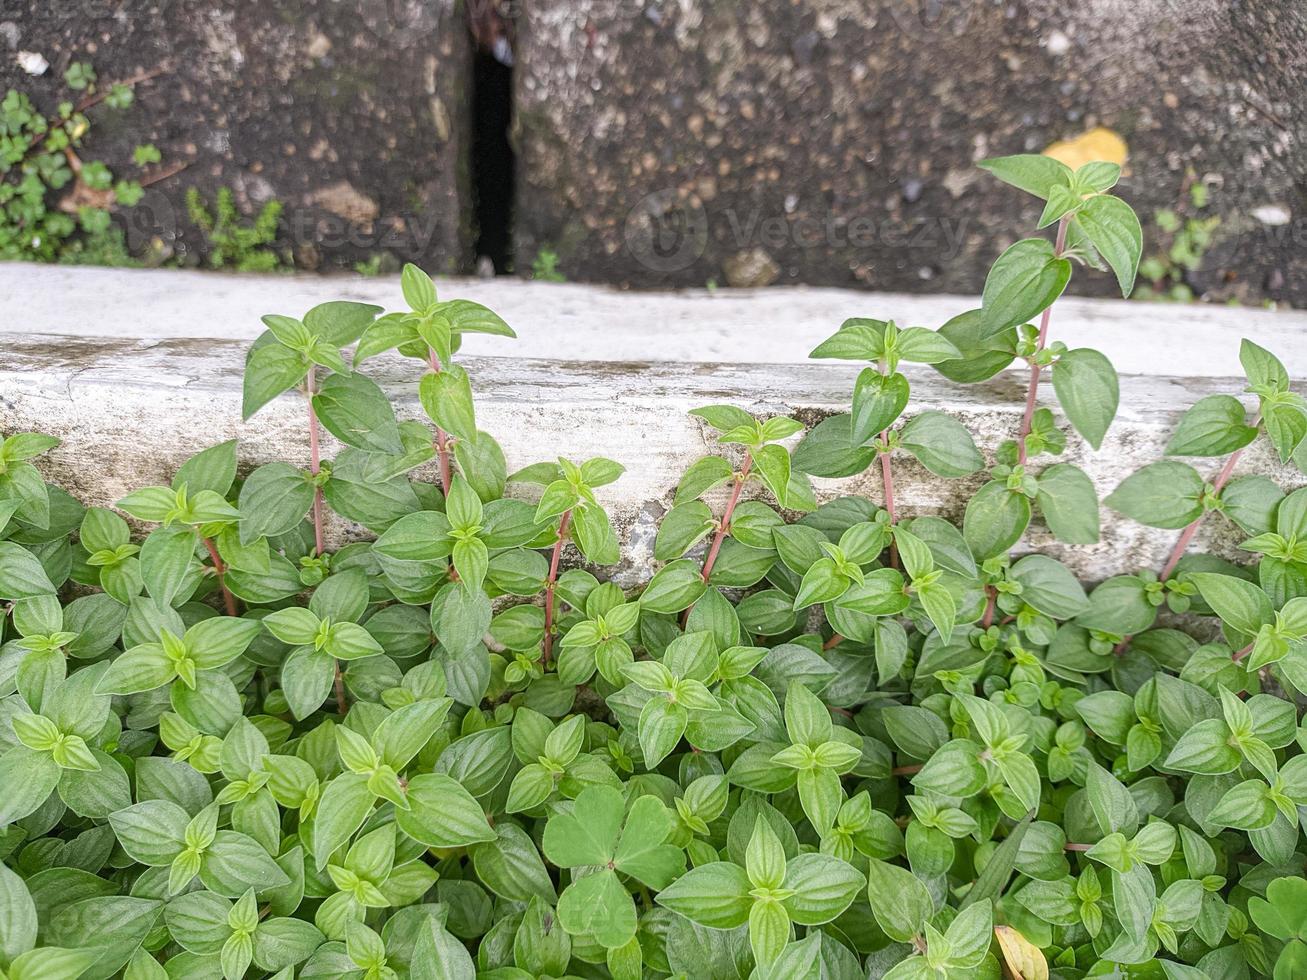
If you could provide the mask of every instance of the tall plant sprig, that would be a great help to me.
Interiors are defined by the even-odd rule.
[[[1014,243],[998,258],[987,276],[980,309],[959,315],[939,328],[963,356],[937,362],[934,367],[951,380],[969,384],[990,378],[1021,357],[1029,366],[1026,396],[1016,437],[1000,446],[990,480],[969,501],[962,528],[974,555],[983,561],[998,559],[1022,537],[1036,509],[1055,538],[1068,544],[1089,544],[1099,540],[1098,499],[1091,480],[1078,466],[1058,462],[1035,474],[1028,469],[1032,460],[1045,453],[1060,455],[1067,443],[1050,410],[1038,407],[1039,381],[1047,369],[1063,413],[1092,449],[1099,448],[1117,410],[1120,383],[1107,357],[1090,348],[1069,349],[1062,342],[1049,339],[1053,307],[1071,279],[1073,261],[1112,269],[1125,296],[1132,289],[1142,248],[1142,228],[1130,206],[1108,193],[1120,179],[1121,167],[1107,162],[1092,162],[1075,171],[1047,156],[1022,155],[986,160],[980,165],[1002,180],[1045,201],[1038,228],[1057,224],[1053,242],[1037,236]],[[991,616],[996,595],[990,582]]]
[[[376,402],[368,380],[354,375],[341,350],[361,337],[381,309],[367,304],[338,301],[316,306],[299,319],[273,313],[262,318],[267,330],[255,340],[247,356],[244,378],[242,417],[246,421],[278,395],[293,388],[300,389],[305,397],[310,461],[305,483],[309,488],[307,509],[312,511],[315,556],[321,558],[325,551],[325,521],[323,487],[329,474],[323,471],[320,444],[320,425],[325,424],[334,435],[351,428],[346,415],[352,407],[352,394]],[[303,518],[303,511],[290,520],[278,521],[279,528],[264,533],[281,533]],[[297,478],[279,469],[266,475],[284,484]],[[398,438],[387,431],[379,437],[390,448],[399,449]],[[319,385],[319,368],[332,373]],[[299,500],[304,494],[295,492],[292,499]],[[381,395],[381,400],[389,411],[389,402]],[[243,534],[247,541],[259,535]]]
[[[419,400],[435,427],[434,448],[442,491],[450,493],[453,469],[450,458],[457,457],[465,472],[472,471],[479,452],[498,453],[498,446],[479,444],[470,380],[464,368],[452,360],[467,332],[515,338],[516,334],[503,319],[484,305],[465,299],[440,301],[433,280],[414,264],[406,264],[402,272],[401,287],[409,312],[388,313],[371,324],[360,339],[355,355],[356,364],[396,347],[402,355],[420,360],[429,368],[419,382]]]
[[[898,430],[890,428],[901,417],[910,397],[910,382],[899,369],[900,362],[935,364],[960,357],[962,353],[942,334],[920,327],[899,328],[895,322],[856,318],[845,321],[838,332],[811,351],[810,357],[872,362],[858,374],[853,391],[851,414],[835,416],[818,426],[796,455],[801,468],[816,476],[849,475],[867,468],[863,460],[879,458],[882,499],[892,525],[897,519],[891,456],[896,449],[905,449],[938,475],[953,478],[973,473],[983,462],[967,430],[943,413],[922,412]],[[897,565],[897,546],[891,541],[891,563]]]
[[[1281,506],[1282,493],[1266,476],[1233,476],[1246,451],[1263,436],[1282,465],[1292,462],[1300,471],[1307,472],[1307,401],[1291,389],[1289,375],[1277,356],[1246,338],[1240,346],[1240,360],[1248,383],[1244,391],[1257,397],[1257,407],[1251,416],[1241,399],[1229,394],[1209,395],[1186,410],[1164,451],[1167,456],[1226,458],[1209,482],[1190,464],[1173,458],[1149,464],[1127,477],[1105,500],[1111,508],[1148,526],[1181,531],[1153,585],[1159,603],[1163,597],[1178,611],[1188,610],[1196,585],[1188,581],[1186,556],[1196,534],[1211,513],[1220,512],[1250,537],[1242,548],[1261,555],[1262,584],[1282,605],[1292,591],[1285,579],[1295,575],[1305,556],[1298,541],[1307,538],[1307,528],[1296,516],[1296,508]],[[1252,649],[1251,640],[1235,652],[1238,660]],[[1192,564],[1199,570],[1206,563],[1196,560]],[[1128,640],[1128,635],[1117,645],[1120,651]]]
[[[714,453],[699,459],[687,470],[677,488],[672,506],[658,532],[654,548],[655,559],[670,562],[658,572],[646,595],[662,611],[682,611],[684,621],[697,600],[711,585],[753,584],[761,575],[749,579],[748,566],[756,563],[755,555],[773,553],[769,526],[780,517],[760,501],[744,501],[744,492],[749,482],[761,483],[780,507],[805,513],[817,505],[809,479],[793,465],[791,451],[779,443],[804,429],[798,420],[779,415],[761,421],[734,405],[710,405],[690,411],[716,432],[719,445],[740,445],[743,455],[737,467],[726,456]],[[726,484],[731,488],[720,518],[715,516],[702,496]],[[684,556],[705,539],[709,539],[701,565]]]
[[[556,463],[534,464],[512,475],[510,481],[543,487],[534,518],[536,526],[546,528],[551,541],[548,568],[544,584],[544,618],[541,662],[546,668],[550,664],[556,631],[556,593],[564,548],[569,540],[573,541],[584,559],[594,564],[605,565],[616,563],[620,557],[617,539],[606,510],[598,503],[593,490],[618,480],[625,468],[610,459],[596,457],[579,464],[560,457]]]

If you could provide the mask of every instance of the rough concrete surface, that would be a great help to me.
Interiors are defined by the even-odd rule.
[[[157,236],[162,253],[197,262],[203,240],[187,219],[184,189],[197,186],[211,202],[218,187],[230,187],[240,208],[250,214],[269,200],[284,203],[281,243],[301,267],[353,262],[380,247],[424,260],[432,270],[467,271],[473,262],[468,163],[471,47],[460,0],[271,0],[218,5],[205,0],[0,0],[0,93],[14,86],[51,114],[60,100],[80,97],[64,87],[63,73],[74,60],[91,62],[102,86],[160,69],[163,73],[136,86],[136,104],[121,112],[102,104],[92,109],[87,159],[103,159],[119,177],[137,178],[186,163],[184,171],[150,186],[141,204],[123,213],[132,251],[148,250]],[[135,145],[153,143],[162,151],[162,164],[143,173],[130,162]],[[50,67],[34,78],[18,62],[21,51],[40,54]]]
[[[205,445],[238,436],[244,466],[277,459],[307,464],[306,412],[298,394],[284,395],[243,425],[239,410],[244,342],[207,339],[145,340],[14,333],[0,349],[0,431],[41,430],[64,440],[41,464],[46,475],[89,504],[108,505],[134,487],[166,482],[183,459]],[[730,402],[761,414],[794,413],[810,424],[847,406],[857,366],[823,364],[683,363],[552,361],[466,357],[477,397],[479,425],[499,438],[511,469],[560,454],[579,459],[602,454],[625,464],[625,476],[598,494],[611,511],[625,550],[618,580],[633,585],[651,574],[654,531],[686,466],[712,446],[712,436],[686,411],[702,404]],[[1182,410],[1209,393],[1239,391],[1240,382],[1231,378],[1170,378],[1126,376],[1122,379],[1121,410],[1100,451],[1092,454],[1074,435],[1064,458],[1086,468],[1102,496],[1140,464],[1158,457]],[[948,410],[968,426],[988,454],[1017,428],[1024,389],[1023,376],[1011,372],[980,386],[958,387],[925,370],[910,370],[914,393],[911,412],[932,408]],[[1105,514],[1103,542],[1091,547],[1061,547],[1035,527],[1026,543],[1061,557],[1081,576],[1092,581],[1119,571],[1160,565],[1175,536]],[[941,513],[957,519],[980,480],[940,481],[907,457],[895,462],[900,513]],[[419,417],[414,364],[386,354],[367,369],[389,390],[402,417]],[[867,475],[845,480],[816,480],[821,500],[855,491],[879,499],[879,483]],[[1197,546],[1232,555],[1239,536],[1215,519],[1199,534]],[[1238,472],[1272,472],[1285,486],[1302,482],[1259,448],[1248,454]],[[362,530],[335,522],[330,530],[335,543],[358,536]],[[1052,393],[1045,388],[1040,399],[1049,405]]]
[[[986,156],[1038,151],[1101,125],[1125,137],[1131,157],[1120,191],[1144,219],[1149,252],[1165,252],[1172,240],[1153,223],[1161,209],[1221,219],[1212,245],[1188,281],[1195,291],[1219,297],[1307,302],[1307,99],[1307,7],[1299,0],[1098,0],[1070,4],[1044,0],[783,0],[756,4],[707,0],[541,0],[518,8],[516,133],[520,170],[516,235],[519,267],[548,246],[569,278],[645,286],[792,283],[973,292],[1002,247],[1031,230],[1040,210],[1035,200],[984,175],[973,164]],[[1108,295],[1115,285],[1110,277],[1078,275],[1073,288]],[[1198,181],[1210,192],[1207,209],[1193,207],[1188,189]]]
[[[901,325],[936,326],[979,303],[975,296],[921,296],[813,288],[632,293],[585,285],[527,282],[503,277],[491,280],[438,280],[439,296],[470,298],[497,310],[518,333],[518,340],[472,335],[465,339],[465,353],[495,357],[622,361],[803,363],[811,349],[853,315],[895,320]],[[245,276],[164,270],[114,270],[0,263],[0,331],[147,338],[203,337],[252,339],[264,329],[258,317],[268,312],[298,316],[314,305],[334,298],[370,302],[388,309],[403,308],[398,277]],[[1237,372],[1238,341],[1245,336],[1277,352],[1295,377],[1307,377],[1307,312],[1250,310],[1198,304],[1184,305],[1070,298],[1059,300],[1052,318],[1051,339],[1102,349],[1123,374],[1223,377]]]

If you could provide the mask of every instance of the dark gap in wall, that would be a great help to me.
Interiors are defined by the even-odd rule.
[[[508,135],[512,120],[513,70],[502,50],[497,54],[478,49],[474,56],[473,99],[473,135],[471,165],[476,229],[476,251],[479,267],[483,256],[491,261],[496,275],[512,272],[512,219],[516,160]]]

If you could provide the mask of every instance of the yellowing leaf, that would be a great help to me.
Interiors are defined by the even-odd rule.
[[[1044,954],[1015,929],[1001,925],[995,927],[994,931],[1004,959],[1008,977],[1012,980],[1049,980],[1049,969]]]
[[[1056,159],[1075,170],[1087,163],[1095,161],[1105,161],[1124,166],[1127,158],[1127,146],[1121,136],[1112,130],[1102,127],[1097,127],[1073,139],[1053,143],[1043,151],[1043,155]]]

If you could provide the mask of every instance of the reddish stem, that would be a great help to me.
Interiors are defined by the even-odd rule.
[[[306,378],[306,389],[308,412],[310,447],[310,472],[316,478],[320,472],[319,422],[312,401],[315,390],[316,365],[311,365]],[[324,530],[323,495],[321,487],[315,484],[312,509],[315,537],[316,555],[321,556],[324,551]]]
[[[746,453],[741,469],[735,478],[735,485],[705,559],[701,577],[704,584],[708,582],[714,565],[723,542],[729,532],[731,519],[740,497],[752,465],[751,454]]]
[[[917,773],[923,768],[923,764],[908,765],[895,767],[891,771],[891,775],[909,775]]]
[[[1235,652],[1232,656],[1233,661],[1237,663],[1247,657],[1252,651],[1255,643],[1249,643],[1248,645]]]
[[[342,672],[339,661],[335,659],[334,664],[334,688],[338,711],[339,714],[343,715],[347,714],[348,710]]]
[[[889,451],[880,453],[880,458],[884,503],[891,525],[896,521],[892,467]],[[893,569],[899,566],[897,542],[891,537],[890,544],[890,564]],[[881,440],[887,442],[888,438],[888,429],[881,433]]]
[[[436,424],[436,445],[440,477],[443,491],[447,497],[449,493],[451,482],[451,472],[448,435],[440,426]],[[431,371],[435,373],[441,373],[442,366],[439,358],[434,350],[429,349],[429,363]]]
[[[993,586],[986,586],[987,600],[982,620],[982,624],[983,628],[988,629],[992,624],[996,609],[996,599],[997,593]]]
[[[1017,443],[1019,464],[1024,464],[1027,460],[1026,442],[1031,430],[1037,397],[1038,384],[1041,372],[1041,367],[1033,355],[1030,361],[1030,377],[1025,408]],[[1052,308],[1052,304],[1042,312],[1039,333],[1035,352],[1036,356],[1046,347]],[[1069,218],[1063,216],[1058,225],[1054,253],[1055,257],[1061,257],[1065,247]]]
[[[232,616],[239,615],[235,598],[225,584],[225,576],[226,568],[213,542],[208,538],[201,535],[200,539],[210,555],[213,565],[217,582],[223,595],[227,615]]]
[[[823,650],[830,650],[842,643],[845,638],[840,633],[834,633],[823,645]]]
[[[544,667],[548,667],[552,650],[554,613],[554,596],[562,550],[565,542],[573,511],[569,509],[563,513],[559,526],[558,537],[554,544],[545,591],[545,619],[542,663]]]
[[[1080,843],[1066,843],[1064,850],[1071,852],[1086,852],[1090,850],[1093,845]]]
[[[1183,530],[1160,574],[1160,580],[1166,581],[1184,554],[1206,516],[1206,511]],[[1228,481],[1245,450],[1242,448],[1232,452],[1213,482],[1214,492],[1218,494]],[[1253,422],[1254,429],[1260,425],[1260,415]]]
[[[896,514],[894,496],[894,487],[891,462],[889,452],[882,452],[880,456],[883,490],[884,494],[885,508],[892,524],[896,519]],[[882,439],[886,439],[888,435],[888,430],[881,434]]]

